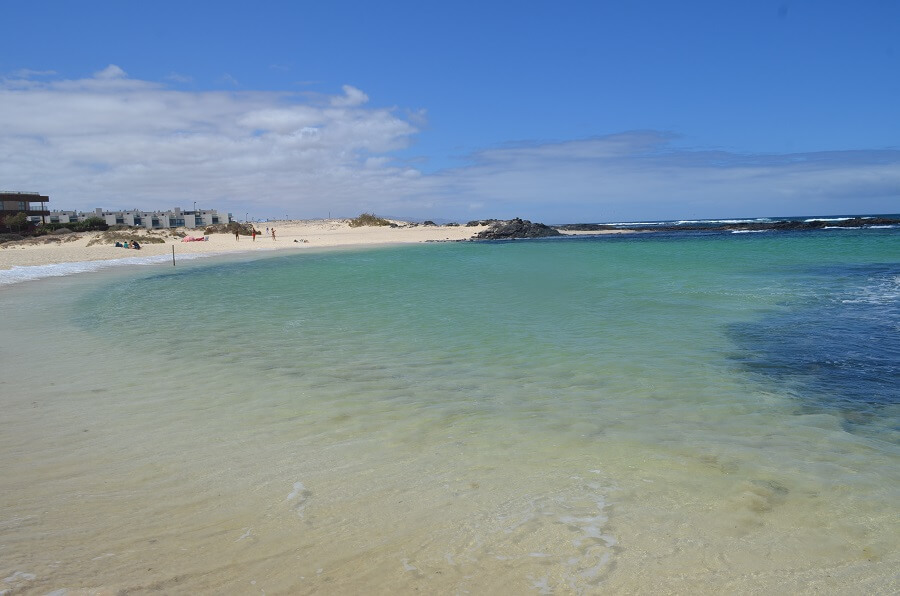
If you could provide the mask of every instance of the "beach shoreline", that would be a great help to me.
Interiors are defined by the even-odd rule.
[[[249,236],[242,236],[238,240],[230,233],[216,233],[207,235],[208,240],[201,242],[182,242],[182,235],[198,237],[204,235],[202,229],[182,228],[152,231],[141,229],[127,230],[123,232],[141,237],[163,239],[163,243],[142,243],[139,251],[116,247],[114,241],[97,242],[103,232],[87,232],[45,236],[0,244],[0,270],[8,270],[13,268],[111,260],[139,257],[160,257],[174,255],[211,255],[265,251],[300,251],[304,249],[462,241],[469,240],[489,226],[424,225],[395,221],[393,226],[373,226],[351,227],[347,219],[324,219],[320,220],[283,220],[256,224],[261,234],[254,239]],[[566,232],[566,235],[577,235],[607,233],[621,233],[625,231],[589,232]],[[276,229],[274,240],[271,233],[272,228]]]
[[[103,232],[85,232],[35,238],[0,244],[0,271],[17,267],[40,266],[68,263],[168,256],[185,256],[280,251],[314,248],[466,240],[484,227],[414,226],[398,221],[396,227],[350,227],[347,220],[327,220],[281,220],[256,225],[261,233],[254,239],[250,236],[242,236],[238,239],[231,233],[216,233],[205,235],[208,240],[200,242],[182,242],[182,236],[204,237],[204,230],[183,228],[154,231],[139,229],[124,230],[125,234],[146,238],[139,251],[117,247],[113,240],[97,243]],[[164,241],[151,243],[150,238]],[[274,239],[271,231],[275,228]]]

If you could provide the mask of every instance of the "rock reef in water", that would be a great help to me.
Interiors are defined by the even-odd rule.
[[[487,229],[480,232],[473,237],[477,240],[493,240],[512,239],[537,238],[557,236],[562,235],[559,231],[546,225],[539,223],[533,223],[527,220],[523,220],[519,218],[506,221],[499,221],[494,223]]]
[[[715,223],[671,225],[620,224],[616,225],[602,224],[568,224],[556,226],[559,230],[570,231],[593,231],[616,230],[649,231],[757,231],[768,230],[814,230],[826,228],[856,228],[874,226],[885,226],[900,225],[900,219],[879,217],[854,217],[845,219],[780,220],[759,222]]]
[[[808,221],[751,222],[727,225],[723,229],[734,230],[799,230],[822,229],[828,227],[855,228],[862,227],[896,225],[900,224],[900,219],[873,217],[855,217],[843,220],[828,220],[816,219]]]

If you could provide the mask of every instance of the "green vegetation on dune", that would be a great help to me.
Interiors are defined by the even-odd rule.
[[[390,226],[393,224],[388,220],[369,213],[363,213],[356,218],[349,220],[350,227],[375,226]]]

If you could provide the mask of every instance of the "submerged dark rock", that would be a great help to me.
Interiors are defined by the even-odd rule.
[[[494,223],[487,229],[480,232],[474,236],[475,239],[482,240],[491,240],[548,237],[557,236],[561,235],[560,231],[540,223],[533,223],[527,220],[523,220],[519,218],[506,221],[499,221]]]

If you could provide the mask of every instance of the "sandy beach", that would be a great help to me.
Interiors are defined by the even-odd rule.
[[[432,241],[454,241],[468,239],[485,227],[443,226],[427,226],[396,222],[398,227],[378,226],[350,227],[348,220],[333,219],[329,220],[306,220],[278,221],[256,224],[261,233],[255,240],[248,236],[242,236],[237,241],[233,234],[221,233],[209,234],[204,242],[182,242],[181,234],[196,237],[203,236],[203,230],[182,228],[152,232],[141,229],[127,231],[138,235],[165,239],[163,243],[143,243],[140,252],[117,247],[113,241],[98,243],[101,232],[88,232],[44,237],[0,244],[0,270],[20,266],[33,266],[63,263],[118,259],[137,256],[171,255],[174,246],[176,256],[201,253],[214,254],[241,252],[283,250],[301,250],[313,248],[361,245],[417,243]],[[275,240],[271,235],[271,228],[276,229]],[[264,233],[268,227],[270,232],[268,236]]]
[[[201,253],[212,254],[259,251],[286,250],[364,245],[379,245],[468,240],[488,226],[434,226],[395,221],[396,227],[380,226],[351,227],[346,219],[329,219],[325,220],[306,220],[274,221],[256,224],[261,233],[255,240],[248,236],[242,236],[237,241],[233,234],[217,233],[207,235],[208,240],[201,242],[182,242],[182,235],[197,237],[203,236],[203,230],[182,228],[156,231],[137,229],[125,232],[148,238],[164,239],[163,243],[142,243],[141,251],[127,250],[116,246],[113,240],[102,241],[102,232],[89,232],[47,236],[0,244],[0,269],[33,266],[164,255],[171,255],[174,246],[175,256]],[[271,235],[271,228],[276,229],[275,240]],[[569,236],[585,232],[567,232]]]

